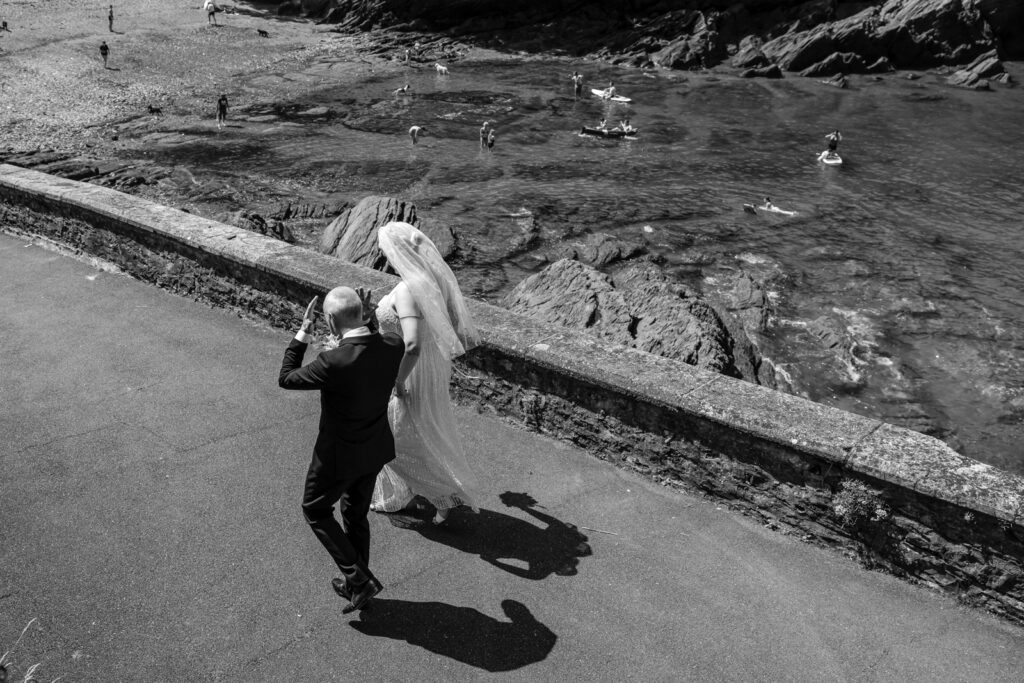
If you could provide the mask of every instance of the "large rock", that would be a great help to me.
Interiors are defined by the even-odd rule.
[[[866,70],[866,65],[863,58],[858,54],[850,52],[841,53],[837,52],[800,72],[800,76],[812,77],[836,74],[858,73]]]
[[[625,241],[613,235],[605,233],[592,233],[584,236],[582,241],[567,242],[559,245],[556,252],[555,259],[573,259],[597,267],[603,267],[641,255],[645,249],[640,243]]]
[[[738,49],[732,57],[731,62],[733,66],[741,69],[752,68],[759,68],[767,66],[771,63],[762,50],[763,41],[757,36],[750,35],[743,38],[739,44]]]
[[[321,236],[320,251],[354,263],[381,270],[387,267],[386,259],[377,245],[377,230],[390,221],[402,221],[418,227],[434,242],[443,258],[449,259],[457,249],[456,237],[452,229],[429,222],[421,222],[414,205],[392,197],[368,196],[340,215],[329,224]]]
[[[655,266],[649,263],[634,264],[612,277],[578,261],[563,259],[519,283],[501,302],[506,308],[542,320],[586,331],[606,340],[686,362],[701,368],[758,382],[756,368],[745,359],[746,374],[741,371],[730,352],[741,345],[736,343],[719,314],[708,302],[683,286],[672,282]]]
[[[227,222],[238,227],[260,234],[273,237],[289,243],[295,243],[295,237],[289,228],[279,220],[267,220],[255,212],[242,210],[234,213]]]
[[[775,64],[772,64],[766,67],[747,69],[740,73],[740,77],[745,78],[756,78],[779,79],[783,78],[782,72],[779,66]]]
[[[1004,71],[1003,63],[997,57],[996,52],[992,50],[979,56],[971,63],[951,75],[947,80],[949,84],[961,87],[978,90],[989,90],[989,84],[988,79],[1003,75]]]

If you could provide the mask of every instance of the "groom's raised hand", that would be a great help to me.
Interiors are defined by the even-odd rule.
[[[378,328],[378,323],[376,315],[376,306],[372,302],[372,290],[364,288],[358,287],[355,290],[362,304],[363,324],[367,326],[371,332],[376,332]]]
[[[315,324],[316,307],[317,303],[317,297],[314,297],[308,305],[305,311],[300,329],[300,331],[306,334],[312,334]]]

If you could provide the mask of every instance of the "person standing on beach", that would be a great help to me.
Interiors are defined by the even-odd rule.
[[[580,97],[583,91],[583,76],[574,71],[571,77],[574,87],[574,96],[578,98]]]
[[[114,6],[110,5],[108,15],[108,27],[110,32],[113,32],[113,26],[114,16],[113,7]]]
[[[99,50],[104,64],[104,68],[108,68],[109,48],[105,41],[102,41]]]
[[[419,135],[426,132],[424,128],[414,125],[409,130],[409,134],[412,141],[413,145],[417,145]]]
[[[219,129],[226,123],[226,121],[228,106],[228,101],[226,95],[222,94],[217,102],[217,123]]]

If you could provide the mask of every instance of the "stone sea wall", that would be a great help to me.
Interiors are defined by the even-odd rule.
[[[479,302],[470,302],[485,342],[460,360],[452,389],[457,398],[578,445],[599,457],[668,485],[702,490],[763,521],[766,526],[845,551],[866,563],[954,594],[1019,623],[1024,623],[1024,479],[959,455],[936,439],[632,348],[628,348]],[[0,164],[0,230],[41,237],[113,263],[134,276],[191,297],[291,329],[309,298],[342,283],[384,291],[395,285],[394,277],[260,235],[162,206],[109,189]]]

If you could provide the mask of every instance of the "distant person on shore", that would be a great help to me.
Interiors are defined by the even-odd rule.
[[[404,52],[404,61],[407,65],[410,61],[410,51],[407,47]]]
[[[578,73],[579,72],[574,71],[571,79],[573,83],[574,89],[574,97],[580,97],[583,91],[583,76]]]
[[[420,134],[425,134],[425,129],[417,125],[413,125],[409,130],[409,134],[413,144],[416,145],[418,142],[418,138]]]
[[[113,32],[113,26],[114,16],[113,7],[114,6],[110,5],[108,15],[108,27],[110,32]]]
[[[488,150],[492,150],[495,143],[495,132],[493,128],[491,128],[488,133],[487,141],[486,142]]]
[[[828,143],[828,152],[830,156],[837,153],[837,147],[842,138],[838,128],[825,136]]]
[[[216,14],[219,10],[213,0],[205,0],[203,8],[207,13],[208,19],[208,25],[210,24],[217,25]]]
[[[490,126],[489,121],[484,121],[479,131],[480,149],[482,150],[487,147],[488,134]]]
[[[102,41],[99,49],[101,56],[103,60],[104,68],[108,68],[108,59],[110,50],[106,42]]]
[[[217,122],[218,128],[221,128],[226,122],[228,107],[228,100],[225,94],[222,94],[217,102]]]

